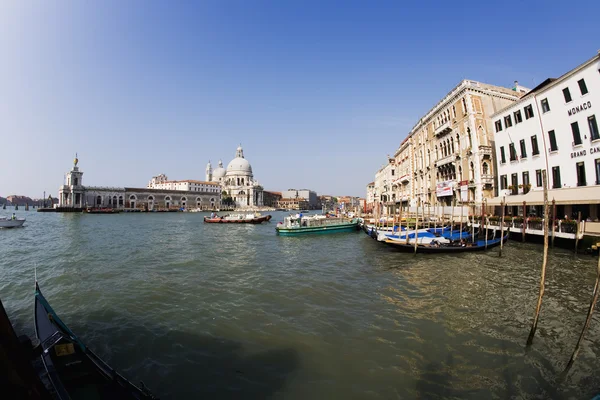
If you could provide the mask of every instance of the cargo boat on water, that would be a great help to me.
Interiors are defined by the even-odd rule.
[[[342,218],[330,218],[320,215],[310,216],[301,216],[297,215],[285,217],[283,222],[279,222],[276,227],[276,230],[279,235],[286,236],[291,236],[312,233],[324,233],[347,232],[359,230],[358,219]]]

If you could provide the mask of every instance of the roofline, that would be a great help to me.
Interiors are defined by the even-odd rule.
[[[514,103],[498,111],[490,116],[490,118],[496,117],[500,114],[505,112],[509,109],[528,100],[536,95],[543,93],[551,89],[582,70],[592,64],[596,61],[600,61],[600,49],[595,56],[589,59],[583,63],[565,73],[539,89],[535,88],[529,92],[520,99]],[[539,86],[543,83],[552,78],[548,78],[541,82]]]
[[[470,89],[475,90],[499,97],[503,97],[507,99],[514,99],[518,101],[519,97],[516,91],[513,95],[492,90],[491,88],[497,88],[509,91],[511,90],[503,87],[466,79],[463,80],[456,86],[421,118],[419,120],[412,128],[407,137],[411,137],[420,127],[428,123],[437,112],[441,108],[454,99],[458,97],[461,93]]]

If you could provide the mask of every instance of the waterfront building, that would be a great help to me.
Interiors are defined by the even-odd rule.
[[[280,201],[282,197],[282,193],[281,192],[269,191],[265,191],[267,190],[263,191],[263,205],[267,207],[276,207],[278,206],[278,202]]]
[[[388,156],[387,159],[387,163],[385,164],[376,172],[375,177],[373,194],[374,206],[373,211],[376,213],[384,213],[384,205],[395,203],[396,199],[392,189],[392,182],[396,177],[395,159]]]
[[[494,112],[515,102],[528,90],[515,82],[515,87],[511,89],[469,80],[463,80],[422,117],[418,121],[396,151],[393,158],[388,157],[388,163],[375,174],[375,203],[383,207],[383,212],[397,208],[403,204],[408,206],[470,204],[481,204],[484,198],[494,197],[494,176],[493,127],[491,116]]]
[[[207,165],[206,170],[206,181],[211,182],[219,183],[222,190],[223,201],[231,202],[236,208],[259,207],[264,205],[264,191],[262,186],[254,178],[252,168],[249,162],[244,156],[243,150],[241,145],[237,148],[235,158],[228,164],[226,170],[220,160],[217,168],[213,170],[210,161]]]
[[[221,196],[221,185],[215,182],[211,182],[194,180],[181,180],[177,181],[167,180],[154,182],[155,176],[146,187],[153,189],[160,189],[178,191],[207,192],[218,193],[219,197]],[[164,174],[161,175],[166,177]]]
[[[315,209],[320,208],[317,193],[314,191],[307,189],[290,189],[282,191],[282,199],[302,199],[306,201],[307,205],[305,208],[311,209]]]
[[[369,182],[371,183],[367,184],[366,191],[366,196],[365,201],[363,206],[364,212],[369,213],[373,211],[375,203],[375,182]]]
[[[214,209],[220,207],[220,189],[218,185],[193,186],[189,185],[178,189],[113,187],[83,186],[83,172],[79,170],[78,161],[76,156],[72,169],[66,175],[64,184],[59,188],[59,208],[77,208],[92,207],[124,209],[137,209],[148,210],[186,208]],[[154,182],[158,185],[163,184],[167,181],[165,176],[164,182]],[[199,181],[184,181],[190,183]]]
[[[550,201],[555,200],[557,207],[557,217],[576,217],[579,210],[584,218],[597,219],[600,215],[600,53],[556,79],[550,78],[545,80],[518,101],[502,109],[493,115],[499,186],[496,198],[487,204],[499,205],[503,201],[516,209],[511,210],[515,215],[530,214],[541,215],[543,200],[542,171],[546,169]],[[527,209],[521,209],[524,203]]]
[[[306,210],[310,208],[308,200],[301,197],[288,198],[282,197],[277,204],[277,208],[285,209],[290,210]]]

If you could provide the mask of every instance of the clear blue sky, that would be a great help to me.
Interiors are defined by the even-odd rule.
[[[600,47],[600,1],[554,2],[524,2],[280,1],[231,0],[170,2],[152,1],[6,1],[0,4],[0,196],[19,194],[41,197],[43,191],[56,195],[77,151],[86,185],[144,186],[153,175],[164,172],[172,179],[204,179],[207,160],[230,162],[240,141],[256,177],[267,190],[307,187],[324,194],[364,196],[365,187],[388,154],[392,154],[416,121],[463,78],[510,87],[515,79],[530,88],[547,77],[559,75],[592,57]]]

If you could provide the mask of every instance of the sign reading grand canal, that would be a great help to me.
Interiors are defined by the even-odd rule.
[[[587,101],[589,102],[585,102],[582,104],[569,110],[567,110],[569,116],[575,115],[576,114],[581,111],[586,110],[591,108],[591,101]]]
[[[578,157],[587,155],[587,151],[586,150],[582,150],[580,151],[572,152],[571,154],[571,158],[576,158]],[[596,147],[591,147],[590,150],[590,154],[600,153],[600,146]]]

